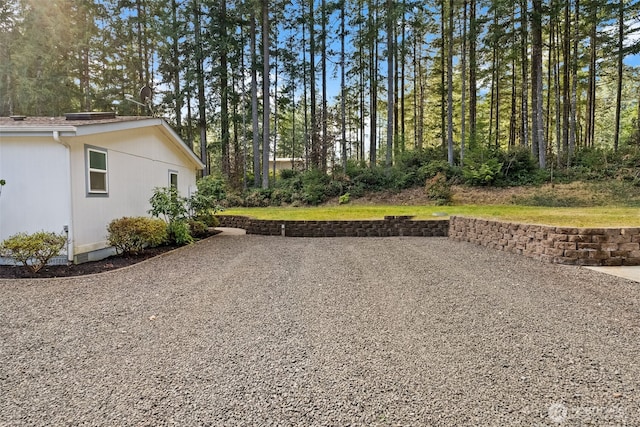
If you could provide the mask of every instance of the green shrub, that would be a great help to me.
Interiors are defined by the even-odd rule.
[[[463,169],[463,176],[466,182],[470,185],[477,186],[492,185],[498,180],[501,175],[503,164],[498,161],[498,159],[491,157],[480,163],[473,163],[466,165]]]
[[[347,204],[350,202],[350,193],[345,193],[339,197],[339,203],[340,205]]]
[[[291,203],[292,199],[292,194],[290,190],[286,188],[275,188],[271,194],[270,200],[272,206],[280,206],[287,203]]]
[[[222,201],[222,206],[225,207],[237,207],[244,206],[244,199],[241,195],[233,193],[231,193],[226,195],[226,197],[224,201]]]
[[[125,255],[134,255],[143,251],[145,247],[155,247],[167,241],[167,224],[162,220],[157,218],[135,217],[124,217],[122,218],[113,220],[107,227],[109,244],[117,249],[116,251]]]
[[[194,240],[191,234],[189,223],[185,220],[178,220],[170,222],[167,228],[169,239],[179,245],[185,245],[193,243]]]
[[[426,193],[429,199],[434,201],[438,205],[446,205],[451,203],[453,194],[451,187],[446,177],[443,173],[439,173],[426,181],[425,188]]]
[[[208,227],[216,227],[220,225],[219,220],[215,215],[215,214],[210,211],[202,213],[201,213],[197,215],[194,215],[192,219],[203,223]]]
[[[433,178],[435,176],[439,173],[445,174],[445,177],[450,178],[455,175],[455,169],[445,160],[434,160],[422,166],[418,170],[418,176],[423,182],[427,179]]]
[[[155,217],[164,216],[165,221],[169,223],[173,221],[183,219],[187,217],[187,204],[185,199],[179,196],[177,189],[173,187],[156,187],[150,200],[151,208],[148,212]]]
[[[204,222],[193,219],[189,219],[188,221],[189,231],[191,236],[200,238],[206,236],[207,232],[207,226]]]
[[[284,169],[280,171],[280,176],[281,180],[288,180],[293,178],[299,175],[299,172],[295,170],[291,169]]]
[[[244,199],[244,207],[266,207],[270,205],[270,201],[271,189],[261,189],[255,188],[248,191]]]
[[[514,147],[507,151],[500,150],[496,154],[498,161],[502,163],[501,177],[505,184],[510,185],[541,184],[544,180],[545,174],[541,175],[537,173],[538,169],[534,159],[531,154],[530,150],[524,147]]]
[[[225,185],[224,181],[220,178],[210,175],[197,181],[197,191],[188,198],[185,201],[189,211],[192,212],[192,216],[196,216],[213,209],[214,214],[223,208],[221,206],[226,197]]]
[[[19,233],[11,236],[0,244],[0,252],[4,256],[10,257],[28,267],[35,273],[47,264],[50,259],[60,254],[61,251],[67,242],[67,239],[65,235],[42,231],[33,234]]]

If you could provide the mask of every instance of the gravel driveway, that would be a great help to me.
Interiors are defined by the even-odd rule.
[[[640,426],[640,284],[580,268],[547,264],[443,238],[332,238],[318,239],[220,235],[130,268],[85,278],[0,281],[0,425],[69,425],[354,426],[543,426]]]

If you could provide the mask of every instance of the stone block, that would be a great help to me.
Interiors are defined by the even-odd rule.
[[[575,242],[560,242],[556,241],[555,243],[554,241],[554,248],[561,249],[571,250],[575,250],[577,247]]]
[[[578,242],[591,243],[591,235],[577,234],[576,235],[572,235],[568,236],[568,241],[573,242]]]
[[[576,261],[576,265],[585,266],[597,266],[601,265],[601,260],[593,259],[580,259]]]
[[[583,249],[592,250],[596,250],[600,249],[600,244],[594,243],[577,243],[577,249],[579,250]]]
[[[590,250],[566,250],[564,256],[579,259],[588,259]]]
[[[600,250],[606,251],[610,252],[618,250],[618,246],[620,246],[616,243],[602,243],[600,246]]]
[[[575,265],[582,260],[566,257],[554,257],[553,259],[553,263],[557,264],[566,265]]]
[[[555,233],[557,234],[574,235],[579,234],[579,230],[576,228],[560,227],[556,227],[555,229]]]
[[[616,258],[612,258],[606,259],[601,261],[601,265],[606,266],[619,266],[623,265],[623,258],[618,257]]]
[[[627,236],[640,236],[640,228],[621,228],[620,231],[621,235]]]
[[[610,258],[610,252],[598,250],[593,250],[595,251],[589,251],[589,259],[600,260],[602,260]]]
[[[622,243],[618,245],[618,250],[623,251],[635,251],[640,250],[640,243]]]
[[[568,235],[564,234],[552,233],[554,234],[549,234],[548,237],[550,240],[559,241],[568,241]]]
[[[587,229],[582,229],[580,233],[578,234],[591,235],[602,235],[606,234],[606,229],[602,228],[585,228]]]
[[[564,256],[564,251],[563,249],[553,248],[545,248],[544,254],[546,255],[550,255],[556,257],[560,256]]]

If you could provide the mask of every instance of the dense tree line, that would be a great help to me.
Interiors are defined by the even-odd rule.
[[[348,159],[370,167],[394,165],[405,151],[433,147],[441,149],[450,165],[463,165],[468,154],[485,149],[525,147],[540,168],[571,166],[577,150],[605,146],[617,150],[620,144],[640,143],[640,72],[623,61],[640,50],[636,37],[640,7],[639,0],[604,2],[593,0],[274,0],[270,1],[176,0],[5,0],[0,6],[0,115],[59,115],[71,111],[116,109],[120,115],[157,113],[167,118],[185,140],[204,158],[210,171],[218,171],[235,185],[270,186],[268,162],[271,157],[302,158],[305,168],[323,171],[340,167],[346,172]],[[155,91],[152,111],[126,99],[148,85]]]

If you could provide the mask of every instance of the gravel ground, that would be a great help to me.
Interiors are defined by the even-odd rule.
[[[221,235],[126,269],[80,278],[0,281],[0,425],[53,425],[372,426],[640,426],[640,284],[580,268],[552,265],[443,238],[333,238],[319,239]]]

